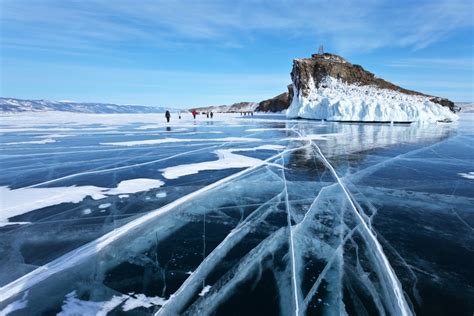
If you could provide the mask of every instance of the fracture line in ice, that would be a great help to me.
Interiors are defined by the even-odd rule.
[[[201,283],[211,271],[227,254],[232,248],[236,245],[259,223],[264,220],[273,209],[273,204],[280,203],[280,195],[277,195],[261,205],[251,214],[228,234],[222,242],[204,259],[198,267],[185,281],[176,292],[172,295],[161,309],[157,313],[157,315],[178,314],[191,298],[193,294],[197,291]]]
[[[156,163],[179,157],[185,155],[195,153],[200,151],[209,150],[209,147],[207,147],[181,153],[177,154],[167,157],[141,163],[129,165],[106,169],[92,170],[65,176],[43,182],[28,186],[25,188],[32,188],[44,185],[49,184],[63,180],[85,175],[105,173],[108,172],[128,169],[152,164]],[[212,146],[211,148],[219,147],[217,146]]]
[[[403,158],[408,157],[414,154],[416,154],[437,146],[444,142],[448,141],[446,140],[424,147],[409,151],[408,152],[391,157],[383,161],[361,170],[357,171],[356,173],[347,175],[342,178],[344,180],[348,178],[355,182],[360,179],[368,176],[376,172],[388,164]]]
[[[287,184],[284,167],[284,157],[281,158],[282,164],[281,162],[282,170],[282,179],[284,184],[285,202],[287,213],[287,220],[289,232],[290,259],[292,277],[293,293],[295,308],[295,315],[300,315],[299,307],[298,288],[296,270],[296,259],[294,245],[294,239],[293,232],[292,219],[290,205],[288,199],[288,191]]]
[[[287,239],[287,227],[283,227],[273,233],[254,248],[229,272],[224,276],[214,285],[206,296],[196,301],[186,312],[191,315],[199,313],[209,314],[213,310],[234,291],[234,289],[254,271],[261,263],[266,256],[273,253],[282,246]]]
[[[346,196],[355,214],[374,247],[377,255],[383,265],[385,272],[389,277],[390,284],[396,298],[396,311],[401,315],[412,315],[404,296],[400,283],[396,276],[385,255],[380,244],[360,213],[346,187],[343,181],[337,174],[333,167],[325,157],[318,146],[313,142],[312,142],[324,163],[330,170],[333,175],[336,179]]]
[[[178,206],[183,204],[202,194],[251,172],[261,166],[280,157],[284,154],[294,149],[288,149],[273,156],[263,161],[261,165],[257,165],[241,171],[213,183],[194,192],[180,198],[160,208],[150,212],[114,230],[95,240],[64,255],[43,266],[39,267],[31,272],[0,288],[0,303],[5,301],[25,291],[55,274],[73,267],[82,262],[117,240],[124,236],[131,230],[135,229],[147,222],[168,213]]]
[[[4,308],[1,310],[0,311],[0,316],[4,316],[8,315],[13,312],[18,310],[26,308],[28,304],[27,295],[28,297],[28,291],[26,291],[22,297],[22,298],[15,301],[9,304]]]
[[[359,226],[356,226],[348,232],[336,249],[334,250],[333,254],[329,257],[325,266],[318,276],[318,277],[314,283],[304,299],[303,304],[303,311],[306,310],[312,298],[318,289],[323,279],[325,279],[326,275],[336,259],[337,259],[339,254],[342,254],[343,248],[345,244],[359,228]]]

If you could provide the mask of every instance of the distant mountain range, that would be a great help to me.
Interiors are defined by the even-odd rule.
[[[191,110],[195,110],[199,112],[208,112],[212,111],[213,112],[234,113],[243,112],[252,112],[256,110],[256,109],[259,105],[259,103],[253,102],[238,102],[240,103],[235,103],[231,105],[210,106],[206,107],[199,107],[189,109]]]
[[[85,103],[69,101],[28,100],[9,98],[0,98],[0,112],[7,113],[30,112],[59,111],[85,113],[162,113],[168,110],[175,112],[180,110],[171,108],[135,105],[123,105],[100,103]]]
[[[474,113],[474,102],[459,102],[455,104],[460,108],[460,112],[463,113]]]

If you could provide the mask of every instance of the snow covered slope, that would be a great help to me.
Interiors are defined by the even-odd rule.
[[[0,98],[0,112],[6,112],[10,113],[21,112],[33,112],[56,111],[74,112],[83,113],[162,113],[168,110],[174,110],[170,108],[134,105],[122,105],[98,103],[85,103],[69,101],[28,100],[9,98]]]
[[[339,56],[325,53],[323,54],[314,54],[311,58],[299,59],[294,60],[291,75],[293,83],[293,98],[287,112],[289,118],[323,119],[338,121],[387,122],[421,122],[454,121],[458,119],[455,104],[449,100],[406,89],[377,77],[359,65],[352,64]]]
[[[372,86],[365,86],[345,83],[337,79],[328,76],[322,80],[319,86],[315,86],[314,81],[309,84],[313,86],[308,96],[304,96],[298,91],[294,91],[295,96],[287,112],[288,118],[324,119],[338,121],[343,121],[412,122],[421,121],[426,122],[447,121],[454,121],[458,119],[457,115],[450,111],[448,107],[444,107],[439,104],[430,101],[430,97],[419,95],[410,95],[387,89],[382,89]]]

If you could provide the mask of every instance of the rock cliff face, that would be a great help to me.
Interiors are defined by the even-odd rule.
[[[280,112],[284,111],[288,108],[292,101],[293,95],[293,85],[289,84],[288,87],[288,91],[281,94],[273,98],[262,101],[258,104],[256,111],[261,112]]]
[[[388,121],[402,122],[425,121],[450,121],[458,119],[455,114],[456,106],[449,100],[406,89],[379,78],[359,65],[352,64],[340,56],[327,53],[323,54],[314,54],[311,58],[299,59],[294,60],[291,74],[295,95],[287,112],[288,117],[298,117],[312,119],[323,119],[339,121],[375,121],[379,122]]]

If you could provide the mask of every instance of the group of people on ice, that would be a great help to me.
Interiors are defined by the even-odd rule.
[[[167,110],[165,113],[165,117],[167,121],[167,123],[169,123],[171,118],[171,114],[170,111]],[[214,114],[211,110],[210,112],[206,112],[206,117],[212,119],[214,115]],[[199,113],[195,110],[192,110],[191,115],[192,113],[193,118],[196,119],[196,117],[198,114]],[[178,118],[181,119],[181,112],[178,112]]]

